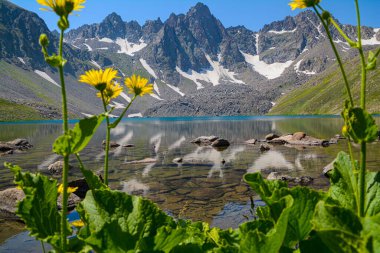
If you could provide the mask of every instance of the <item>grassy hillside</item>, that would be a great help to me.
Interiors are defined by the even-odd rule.
[[[285,114],[338,114],[341,112],[344,102],[347,98],[347,94],[345,88],[342,76],[336,63],[334,66],[313,78],[303,85],[289,93],[279,98],[275,105],[268,114],[274,115]],[[376,70],[369,72],[367,86],[367,102],[368,110],[372,113],[380,113],[380,67],[378,66]],[[345,67],[352,89],[352,93],[356,104],[359,105],[360,91],[361,70],[359,66],[359,59],[356,58],[345,63]]]
[[[27,120],[38,120],[42,119],[42,118],[39,112],[27,106],[21,105],[1,99],[0,100],[0,121],[6,121]]]

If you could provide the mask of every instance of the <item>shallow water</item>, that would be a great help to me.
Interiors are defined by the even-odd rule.
[[[259,151],[260,144],[247,145],[243,142],[251,138],[262,139],[270,132],[281,134],[301,131],[318,138],[329,139],[341,131],[342,121],[339,117],[219,117],[217,118],[174,118],[152,119],[132,119],[124,121],[112,133],[112,140],[120,144],[134,144],[136,147],[126,148],[120,147],[112,150],[110,165],[110,184],[112,188],[126,192],[141,195],[153,200],[165,211],[176,217],[207,221],[213,226],[218,226],[223,228],[236,227],[250,215],[250,195],[257,199],[242,180],[243,175],[248,172],[261,171],[265,175],[272,171],[276,171],[293,176],[310,176],[315,178],[313,188],[327,188],[328,180],[321,175],[323,168],[332,161],[339,151],[348,149],[345,139],[327,148],[317,147],[298,148],[281,146],[273,146],[270,151],[263,153]],[[46,172],[47,165],[61,159],[51,152],[51,144],[61,131],[60,122],[34,122],[36,123],[0,124],[0,140],[5,141],[17,138],[27,138],[35,147],[23,153],[0,157],[0,190],[11,187],[13,175],[1,165],[6,161],[16,164],[27,170]],[[101,144],[105,134],[104,125],[98,131],[89,145],[80,155],[85,165],[95,171],[101,170],[104,154]],[[209,147],[200,147],[189,142],[193,139],[203,135],[215,135],[230,141],[232,146],[222,152]],[[370,170],[380,170],[380,142],[369,145],[368,166]],[[19,229],[6,228],[0,230],[0,244],[13,235],[19,233]],[[148,164],[134,164],[129,162],[153,157],[157,162]],[[70,173],[70,180],[81,177],[78,169],[73,169]],[[174,163],[173,158],[183,157],[183,164]],[[76,161],[72,157],[71,164],[77,167]],[[380,118],[376,117],[377,122],[380,123]]]

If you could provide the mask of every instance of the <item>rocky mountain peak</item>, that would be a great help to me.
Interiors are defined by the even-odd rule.
[[[191,8],[187,14],[187,16],[201,17],[205,17],[210,16],[212,15],[210,9],[205,4],[198,2],[195,6]]]
[[[124,37],[126,32],[126,29],[125,24],[120,16],[114,12],[109,15],[99,24],[99,28],[98,35],[100,37],[104,37],[108,38],[115,39],[118,37]]]

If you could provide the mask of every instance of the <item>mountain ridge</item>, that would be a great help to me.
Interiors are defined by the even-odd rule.
[[[131,114],[169,116],[164,108],[171,104],[176,107],[189,97],[191,103],[201,103],[196,108],[216,107],[209,110],[215,116],[223,112],[232,113],[221,100],[226,99],[223,90],[228,91],[233,101],[244,100],[250,96],[254,100],[250,111],[242,105],[240,112],[247,114],[265,114],[282,94],[287,93],[334,65],[335,58],[316,15],[310,11],[303,12],[293,17],[289,16],[266,25],[260,31],[252,31],[242,26],[225,28],[205,4],[199,3],[184,14],[172,14],[165,22],[160,19],[146,21],[142,26],[137,21],[125,21],[116,13],[110,13],[101,23],[87,24],[76,29],[72,29],[66,33],[64,52],[70,63],[66,66],[70,88],[77,101],[82,100],[82,106],[78,106],[75,101],[69,106],[73,116],[77,116],[99,113],[101,109],[96,100],[91,98],[93,90],[76,81],[76,76],[91,68],[115,67],[121,76],[140,74],[150,79],[155,88],[151,97],[145,97],[131,107]],[[8,9],[22,10],[13,4],[7,6],[7,1],[1,0],[0,23],[4,28],[7,21],[20,27],[16,37],[11,31],[0,31],[8,35],[0,38],[3,51],[0,55],[0,61],[4,61],[22,71],[29,71],[33,78],[40,78],[53,85],[58,84],[57,72],[45,64],[38,44],[39,33],[44,31],[52,41],[50,51],[56,51],[57,33],[48,31],[45,23],[40,19],[40,24],[33,27],[23,27],[16,21],[19,19],[26,23],[36,15],[25,10],[25,14],[14,17],[8,13]],[[367,50],[380,43],[380,30],[363,26],[363,37]],[[338,43],[338,50],[348,59],[356,56],[356,51],[349,48],[337,32],[332,30],[333,37]],[[8,39],[30,43],[30,48],[14,48],[5,46]],[[12,89],[10,83],[21,83],[13,78],[12,81],[6,81],[2,88],[3,95]],[[356,28],[349,25],[341,25],[349,36],[355,36]],[[129,102],[130,98],[125,92],[115,103]],[[20,102],[20,96],[10,97],[0,95],[1,98]],[[34,35],[25,40],[19,33]],[[53,103],[44,100],[46,104],[59,107],[59,103]],[[26,102],[35,101],[33,97],[23,98]],[[82,90],[81,94],[74,92],[78,87]],[[56,94],[49,95],[58,98]],[[175,111],[180,112],[179,106]]]

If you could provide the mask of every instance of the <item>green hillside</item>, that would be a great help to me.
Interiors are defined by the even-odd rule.
[[[344,102],[347,98],[347,94],[345,88],[342,76],[336,63],[334,66],[308,81],[308,82],[289,93],[281,97],[276,101],[276,105],[272,108],[269,114],[273,115],[288,114],[338,114],[341,112]],[[378,66],[376,70],[369,72],[367,86],[367,104],[369,112],[374,113],[380,113],[380,67]],[[345,63],[345,67],[352,89],[352,93],[356,104],[359,104],[360,94],[360,89],[361,71],[358,58],[354,58],[353,60]]]

